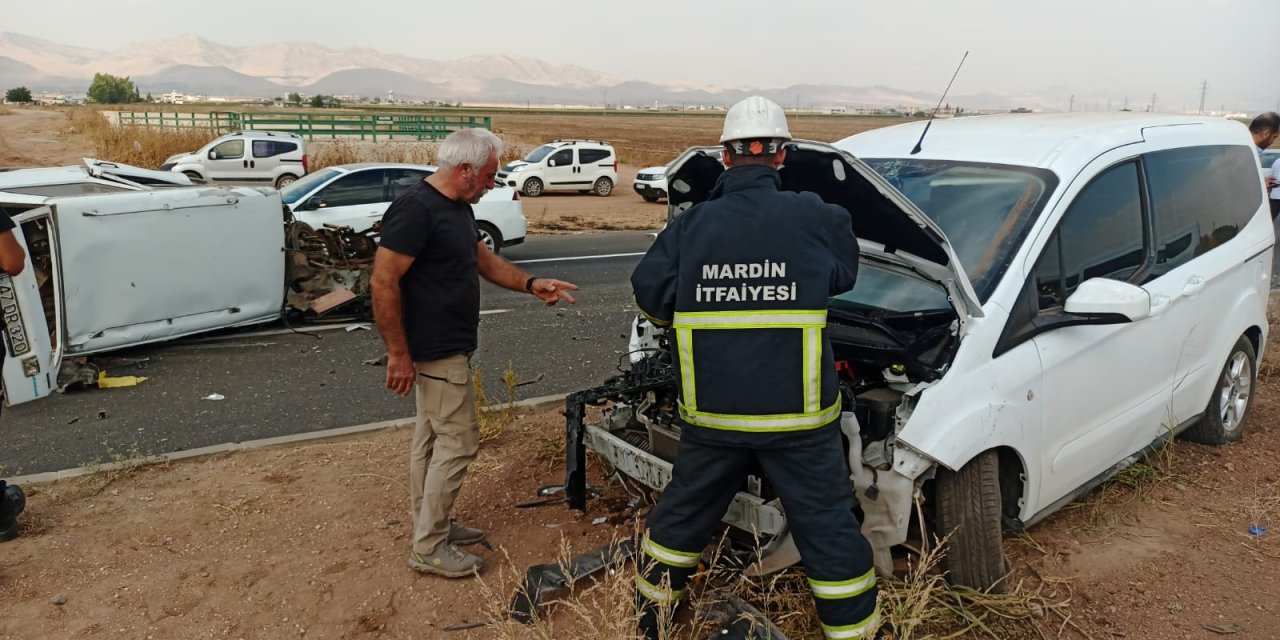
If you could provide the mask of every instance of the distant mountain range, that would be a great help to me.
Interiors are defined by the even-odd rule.
[[[143,94],[181,93],[243,98],[266,98],[291,93],[384,97],[392,90],[397,99],[459,101],[466,103],[564,105],[727,105],[756,92],[787,105],[877,107],[932,107],[937,100],[936,92],[903,90],[885,86],[799,85],[775,88],[719,88],[685,82],[644,81],[617,77],[600,71],[513,54],[482,55],[450,60],[428,60],[387,53],[368,48],[331,49],[313,43],[291,42],[249,47],[226,46],[200,37],[186,36],[131,44],[113,52],[66,45],[20,34],[0,32],[0,90],[21,85],[36,91],[84,92],[97,71],[131,77]],[[1021,108],[1065,110],[1070,96],[1075,92],[1076,106],[1100,108],[1108,98],[1080,94],[1062,86],[1019,95],[979,94],[955,95],[947,102],[973,110]]]

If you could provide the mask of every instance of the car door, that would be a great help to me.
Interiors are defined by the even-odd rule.
[[[1255,159],[1249,147],[1209,144],[1154,151],[1143,156],[1143,164],[1151,196],[1158,259],[1147,287],[1158,286],[1170,299],[1165,321],[1177,324],[1176,353],[1171,419],[1174,424],[1182,424],[1203,412],[1229,349],[1247,325],[1217,317],[1224,310],[1239,308],[1239,300],[1270,278],[1271,262],[1266,228],[1271,221],[1256,182],[1249,173]],[[1186,131],[1162,130],[1147,132],[1148,139],[1166,138],[1188,144]],[[1255,220],[1262,233],[1245,233],[1243,229]]]
[[[4,202],[0,202],[0,215],[26,210],[13,216],[16,226],[14,234],[27,255],[24,270],[15,277],[0,273],[0,313],[3,329],[0,347],[6,350],[2,373],[5,403],[16,405],[49,395],[56,388],[60,357],[56,349],[57,311],[61,295],[56,266],[56,253],[58,244],[56,235],[51,232],[51,209],[38,205],[45,199],[37,197],[6,196]]]
[[[1169,417],[1173,369],[1177,356],[1177,327],[1161,314],[1168,309],[1168,293],[1163,282],[1148,280],[1154,257],[1139,163],[1136,159],[1108,160],[1105,156],[1080,175],[1097,174],[1073,195],[1070,189],[1062,202],[1070,204],[1037,259],[1024,293],[1034,296],[1035,320],[1044,330],[1032,338],[1043,367],[1042,403],[1043,415],[1041,504],[1049,504],[1085,484],[1137,450],[1139,435],[1157,430]],[[1095,277],[1146,285],[1153,317],[1135,321],[1104,324],[1081,323],[1063,309],[1080,284]]]
[[[544,174],[547,189],[557,191],[572,190],[582,188],[579,184],[580,178],[577,172],[579,168],[575,161],[574,148],[566,148],[555,151],[545,162]]]
[[[371,168],[352,171],[332,181],[303,203],[295,216],[315,228],[327,225],[352,227],[356,232],[365,230],[382,217],[390,201],[386,192],[386,173],[384,169]]]
[[[251,141],[251,156],[249,160],[249,167],[253,181],[274,181],[276,169],[280,166],[279,156],[293,149],[292,143],[267,139]]]
[[[180,188],[51,199],[57,235],[57,276],[62,284],[63,357],[129,347],[219,328],[277,320],[285,297],[284,236],[279,195],[248,188]]]
[[[244,139],[230,139],[217,144],[208,151],[203,162],[206,169],[206,177],[216,181],[243,180],[252,177],[249,171]]]

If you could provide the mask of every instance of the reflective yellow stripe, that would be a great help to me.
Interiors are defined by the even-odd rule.
[[[820,374],[822,359],[820,328],[808,327],[804,329],[804,352],[803,356],[804,378],[804,387],[803,392],[805,413],[814,413],[820,411]]]
[[[799,328],[816,327],[825,327],[827,320],[826,309],[821,310],[784,310],[750,311],[696,312],[675,312],[673,326],[697,329]]]
[[[720,414],[698,411],[686,407],[683,402],[679,403],[679,411],[682,419],[691,424],[708,428],[752,432],[776,432],[812,429],[826,425],[840,416],[840,402],[838,398],[832,405],[818,412],[794,414],[742,415],[734,414]]]
[[[877,611],[861,622],[852,625],[838,626],[830,626],[823,624],[822,627],[825,637],[831,640],[859,640],[867,638],[873,638],[880,628],[880,615]]]
[[[653,542],[646,531],[642,545],[645,554],[665,565],[681,568],[689,568],[696,567],[701,558],[701,553],[695,552],[683,552],[668,548]]]
[[[811,579],[808,580],[815,597],[830,600],[855,597],[869,591],[876,583],[874,568],[861,576],[850,580],[840,581],[823,581]]]
[[[680,362],[680,372],[682,383],[682,392],[683,400],[687,405],[696,410],[696,387],[692,337],[692,330],[687,328],[676,328],[677,345]]]
[[[679,600],[682,595],[682,591],[673,591],[669,589],[665,589],[651,584],[641,575],[638,572],[635,579],[636,590],[647,599],[654,602],[662,604],[673,603]]]

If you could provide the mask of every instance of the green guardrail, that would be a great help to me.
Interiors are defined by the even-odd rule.
[[[440,140],[458,129],[480,127],[491,129],[492,121],[490,116],[386,113],[236,112],[183,112],[169,113],[145,112],[118,112],[117,125],[172,129],[210,128],[222,132],[245,130],[280,131],[299,134],[309,139],[322,138],[357,137],[361,140],[383,138],[408,137],[420,140]]]

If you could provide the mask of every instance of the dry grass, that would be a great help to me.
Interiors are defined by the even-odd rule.
[[[13,110],[5,106],[0,106],[0,116],[12,115],[14,112]]]
[[[502,435],[516,419],[516,395],[515,390],[519,379],[510,362],[503,373],[502,381],[507,401],[500,405],[492,402],[486,392],[482,373],[477,370],[473,371],[473,380],[477,409],[477,421],[479,425],[480,443],[488,442]]]
[[[880,580],[880,607],[883,618],[890,623],[898,640],[922,640],[930,638],[990,638],[994,640],[1059,637],[1063,628],[1073,625],[1068,610],[1072,595],[1069,584],[1013,585],[1007,594],[992,594],[949,586],[938,570],[940,544],[913,564],[903,579]],[[483,585],[486,626],[492,637],[507,640],[573,637],[585,640],[636,639],[637,615],[634,608],[634,566],[630,563],[571,586],[567,593],[546,603],[542,615],[526,627],[509,620],[507,608],[512,594],[496,585],[519,585],[524,572],[508,563]],[[731,597],[739,597],[759,610],[791,640],[823,638],[804,571],[795,569],[751,581],[741,576],[732,566],[721,546],[709,556],[689,589],[690,595],[675,616],[675,624],[661,635],[666,640],[707,637],[712,631],[714,605]],[[565,568],[571,555],[563,544],[557,561]]]
[[[66,134],[80,133],[86,135],[94,145],[94,154],[97,159],[148,168],[157,168],[169,157],[175,154],[194,151],[210,141],[217,136],[217,132],[207,129],[159,129],[139,127],[113,127],[98,110],[90,107],[78,107],[67,111],[69,125]]]
[[[664,165],[692,145],[716,145],[723,123],[722,114],[698,115],[678,114],[633,116],[577,113],[540,114],[497,113],[492,116],[494,132],[531,147],[559,138],[586,138],[603,140],[614,146],[622,163],[639,166]],[[789,124],[792,134],[798,138],[825,141],[835,141],[859,132],[909,121],[901,118],[804,115],[790,118]]]

